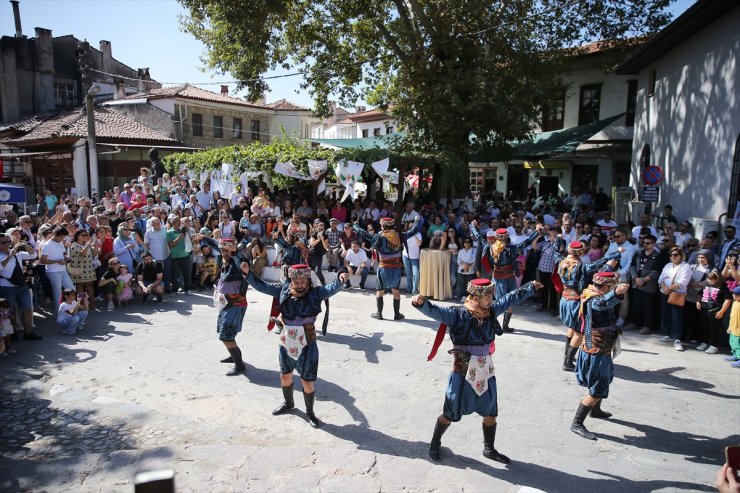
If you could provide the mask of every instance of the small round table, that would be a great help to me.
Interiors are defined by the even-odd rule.
[[[420,270],[419,293],[423,296],[432,298],[438,300],[443,300],[452,298],[452,289],[450,275],[450,265],[451,257],[448,251],[429,249],[422,249],[420,253]]]

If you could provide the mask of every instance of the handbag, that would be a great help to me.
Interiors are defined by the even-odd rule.
[[[686,293],[679,293],[673,291],[669,293],[667,303],[676,306],[684,306],[686,299]],[[678,272],[678,270],[674,275],[670,285],[674,285]]]
[[[10,282],[13,286],[17,287],[21,287],[25,286],[26,281],[25,276],[21,267],[21,262],[18,261],[17,256],[14,255],[13,258],[15,259],[16,263],[10,277],[0,276],[1,278],[5,279]]]

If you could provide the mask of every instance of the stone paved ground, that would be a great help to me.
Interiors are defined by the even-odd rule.
[[[264,330],[270,300],[250,290],[250,305],[239,340],[249,365],[245,377],[223,377],[227,366],[217,363],[226,354],[214,331],[215,314],[206,295],[170,297],[162,307],[136,305],[122,312],[92,314],[85,335],[71,338],[58,335],[49,321],[39,321],[44,341],[17,343],[18,355],[0,359],[0,491],[131,492],[135,472],[163,467],[174,468],[179,492],[277,491],[366,492],[385,491],[515,491],[584,492],[709,491],[727,444],[740,444],[740,372],[728,368],[719,355],[709,356],[691,349],[681,354],[653,338],[627,333],[624,353],[617,360],[612,396],[603,406],[615,414],[611,421],[587,420],[587,424],[600,438],[589,443],[567,430],[582,393],[572,374],[560,371],[564,332],[556,320],[525,305],[515,316],[517,333],[499,338],[495,360],[499,384],[500,416],[496,447],[514,460],[508,467],[483,459],[479,418],[471,416],[450,428],[443,441],[443,461],[435,466],[425,456],[435,417],[439,414],[450,361],[444,349],[433,362],[425,362],[437,325],[421,316],[404,297],[405,323],[372,320],[373,295],[352,290],[332,298],[330,334],[319,340],[321,355],[316,410],[325,425],[317,431],[307,426],[301,394],[296,392],[297,409],[290,415],[272,418],[270,411],[280,400],[275,336]]]

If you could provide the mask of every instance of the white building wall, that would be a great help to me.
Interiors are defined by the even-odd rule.
[[[356,123],[356,134],[354,137],[358,138],[362,138],[363,130],[368,130],[368,137],[374,137],[374,129],[380,128],[380,135],[387,135],[387,127],[393,127],[393,133],[397,132],[397,126],[396,122],[390,119],[384,119],[375,121]]]
[[[665,180],[661,186],[659,207],[670,203],[677,218],[695,217],[716,219],[728,210],[729,188],[735,143],[740,131],[740,108],[737,103],[740,92],[740,71],[738,56],[740,52],[740,8],[736,8],[672,50],[640,73],[632,156],[631,184],[636,188],[642,184],[641,154],[644,146],[649,144],[651,152],[651,164],[664,168]],[[654,69],[656,73],[655,94],[648,99],[646,92],[650,74]]]
[[[587,85],[601,84],[601,97],[599,119],[604,119],[617,114],[624,113],[627,107],[628,81],[637,77],[633,76],[622,76],[607,72],[602,69],[582,69],[565,75],[564,80],[567,84],[564,114],[564,128],[568,128],[578,126],[578,121],[580,102],[580,91],[582,86]]]
[[[289,136],[300,138],[306,138],[311,137],[311,126],[314,124],[320,124],[320,120],[311,117],[305,112],[276,111],[273,120],[273,125],[271,125],[271,132],[273,136],[277,136],[281,135],[281,124]]]

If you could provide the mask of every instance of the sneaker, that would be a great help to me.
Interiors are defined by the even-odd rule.
[[[671,342],[673,339],[669,336],[664,336],[659,339],[660,342]]]
[[[626,321],[622,318],[618,318],[615,324],[615,326],[620,327],[624,326],[625,322]]]
[[[111,300],[107,305],[107,311],[113,311],[115,308],[114,304]]]
[[[714,354],[718,353],[718,348],[714,346],[709,346],[705,351],[706,354]]]
[[[26,340],[38,341],[43,339],[42,337],[33,332],[29,332],[31,333],[25,334],[23,335],[23,339]]]
[[[646,335],[650,333],[650,328],[645,326],[641,328],[639,332],[642,335]]]
[[[739,359],[734,356],[728,356],[723,358],[723,361],[728,362],[739,361],[737,360]]]
[[[684,350],[683,346],[680,340],[676,340],[675,342],[674,340],[674,349],[677,351],[684,351]]]
[[[704,343],[701,343],[695,348],[699,351],[705,351],[709,347],[708,344]]]

